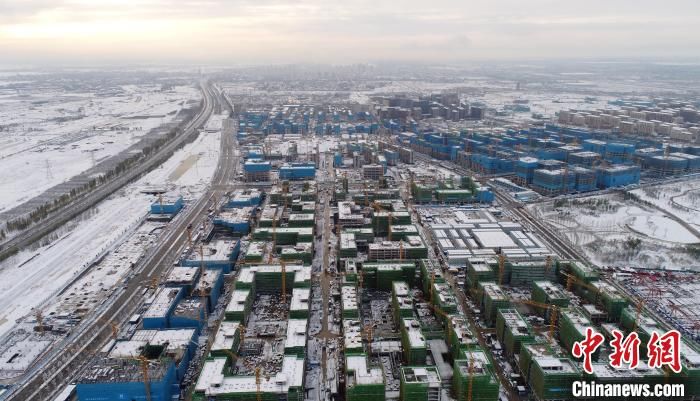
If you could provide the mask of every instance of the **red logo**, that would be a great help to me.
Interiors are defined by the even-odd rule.
[[[637,333],[633,332],[631,333],[625,338],[623,333],[618,330],[611,330],[614,337],[610,344],[613,348],[613,352],[609,355],[610,365],[616,368],[621,368],[623,362],[629,365],[630,370],[637,367],[639,363],[639,348],[641,341]]]
[[[650,368],[661,368],[668,365],[674,373],[681,373],[680,354],[680,333],[676,330],[671,330],[661,336],[655,331],[653,331],[647,346],[649,358],[648,364]]]
[[[653,368],[662,368],[667,365],[674,373],[680,373],[682,368],[680,358],[681,334],[676,330],[671,330],[662,335],[653,330],[647,344],[648,356],[648,367]],[[626,338],[620,330],[612,330],[613,339],[609,342],[612,350],[609,356],[610,366],[617,368],[624,368],[626,363],[629,369],[635,369],[640,363],[639,350],[641,343],[639,336],[636,332],[630,333]],[[603,343],[605,338],[602,334],[595,332],[590,326],[586,331],[585,338],[573,344],[572,353],[575,358],[583,358],[583,365],[585,372],[592,375],[592,356]]]
[[[572,353],[574,357],[578,358],[583,357],[584,359],[583,363],[584,369],[589,374],[593,373],[592,364],[592,355],[603,342],[605,338],[602,334],[593,331],[590,327],[586,329],[586,335],[584,339],[573,344]]]

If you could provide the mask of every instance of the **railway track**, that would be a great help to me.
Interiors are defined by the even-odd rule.
[[[185,126],[182,133],[166,144],[156,153],[140,164],[111,181],[106,183],[95,190],[47,217],[24,231],[0,244],[0,261],[28,246],[57,229],[62,225],[84,212],[161,163],[183,144],[192,133],[206,122],[213,110],[212,106],[205,103],[209,100],[204,96],[205,105],[197,116]]]
[[[228,189],[227,185],[235,172],[237,157],[233,151],[232,136],[221,133],[221,151],[218,164],[208,191],[193,205],[183,211],[184,215],[168,228],[163,238],[137,268],[137,272],[120,292],[115,294],[108,308],[88,320],[62,344],[58,345],[56,350],[40,368],[28,375],[27,380],[13,388],[7,400],[45,400],[50,399],[67,384],[75,380],[85,365],[94,355],[111,337],[111,326],[105,322],[122,322],[138,310],[142,303],[143,293],[146,284],[161,276],[172,263],[173,259],[185,245],[187,240],[186,227],[191,224],[196,226],[202,223],[207,215],[208,207]],[[203,109],[207,118],[198,119],[200,125],[193,126],[194,130],[205,122],[210,115],[220,95],[213,90],[210,84],[203,84],[206,105]]]

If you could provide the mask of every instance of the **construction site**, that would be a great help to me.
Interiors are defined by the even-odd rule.
[[[141,327],[129,330],[129,339],[115,338],[115,346],[95,360],[91,373],[78,383],[79,399],[91,400],[100,390],[127,394],[111,382],[128,381],[140,392],[147,388],[154,400],[171,397],[178,382],[181,395],[196,400],[310,400],[314,399],[361,400],[570,400],[572,382],[588,377],[571,351],[574,342],[582,340],[589,326],[609,334],[615,329],[645,333],[669,325],[684,333],[684,373],[669,375],[661,370],[636,371],[633,379],[641,383],[679,382],[690,388],[699,368],[696,347],[699,325],[694,318],[693,275],[617,274],[612,278],[583,261],[567,259],[549,247],[549,239],[496,203],[489,189],[479,186],[473,177],[458,176],[428,162],[406,164],[398,160],[381,175],[369,178],[356,164],[376,162],[381,150],[370,142],[340,143],[335,155],[317,156],[323,187],[316,181],[271,179],[268,187],[234,192],[220,202],[222,209],[194,237],[171,272],[155,291],[141,318]],[[185,329],[209,339],[206,346],[177,352],[142,340],[148,332],[175,335]],[[594,379],[615,384],[632,376],[618,374],[604,363],[611,350],[605,345],[595,355]],[[430,174],[440,179],[432,190],[423,184]],[[455,186],[468,188],[463,199],[456,191]]]
[[[93,262],[76,269],[69,284],[53,290],[46,307],[30,309],[0,344],[1,401],[28,394],[42,400],[66,385],[74,386],[71,401],[135,400],[254,401],[573,401],[572,384],[584,380],[613,384],[683,384],[687,401],[700,397],[700,333],[697,263],[700,223],[696,219],[697,146],[572,127],[565,123],[546,123],[517,128],[507,124],[490,129],[439,130],[429,124],[449,114],[453,123],[481,120],[488,109],[463,103],[464,94],[438,93],[416,99],[376,95],[366,107],[310,102],[321,94],[250,104],[246,95],[228,93],[224,84],[213,89],[218,109],[197,134],[214,136],[207,151],[216,154],[210,177],[191,185],[139,186],[146,194],[134,205],[141,213],[113,246],[102,248]],[[680,373],[666,368],[615,369],[608,364],[614,333],[637,333],[644,346],[656,333],[674,329],[681,333]],[[593,355],[592,372],[573,351],[590,327],[607,339]],[[186,174],[191,153],[167,172]],[[38,370],[46,377],[46,385],[34,382]],[[60,362],[74,371],[63,376]]]

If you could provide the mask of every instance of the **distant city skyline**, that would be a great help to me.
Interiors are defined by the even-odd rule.
[[[557,0],[499,0],[488,2],[449,0],[418,1],[320,0],[281,1],[277,0],[209,0],[195,1],[151,0],[147,1],[30,0],[3,2],[0,6],[0,51],[3,64],[81,64],[168,63],[203,64],[325,63],[340,64],[387,61],[452,63],[487,60],[550,59],[697,58],[700,47],[700,2],[692,0],[666,1],[594,0],[573,2]]]

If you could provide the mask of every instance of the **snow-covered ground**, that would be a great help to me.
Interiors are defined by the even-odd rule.
[[[101,203],[90,217],[80,222],[75,229],[51,244],[34,251],[25,251],[3,262],[0,268],[0,302],[4,307],[0,309],[0,336],[15,325],[15,320],[27,314],[35,307],[50,299],[72,279],[82,272],[93,260],[106,250],[120,238],[135,228],[144,216],[151,202],[143,196],[130,196],[125,194],[116,196]]]
[[[73,228],[58,239],[36,250],[22,252],[0,263],[0,318],[0,337],[12,328],[16,320],[31,313],[31,309],[43,305],[51,305],[52,310],[62,309],[61,304],[64,299],[56,300],[55,295],[79,275],[101,254],[110,250],[130,236],[148,214],[149,205],[156,200],[154,196],[141,193],[142,188],[158,185],[182,194],[186,199],[194,199],[202,195],[214,174],[220,151],[220,132],[212,133],[202,132],[196,140],[178,151],[161,166],[98,205],[89,216],[73,224]],[[128,271],[130,264],[124,263],[118,268],[103,269],[98,265],[90,269],[90,274],[76,283],[64,293],[78,292],[91,297],[118,283]]]
[[[669,214],[676,216],[700,230],[700,177],[692,180],[673,183],[669,184],[647,187],[631,191],[634,194],[638,196],[643,200],[649,202],[665,211]]]
[[[651,215],[634,216],[627,224],[629,228],[639,233],[648,237],[666,241],[684,244],[698,243],[699,239],[684,227],[677,222],[665,216]]]
[[[700,270],[700,263],[684,248],[689,244],[700,243],[700,239],[672,218],[653,208],[630,199],[624,199],[620,193],[565,201],[555,209],[553,201],[529,206],[534,213],[559,230],[569,241],[582,249],[590,260],[601,266],[633,266],[643,268],[693,269]]]
[[[191,100],[198,100],[201,96],[194,86],[177,86],[163,91],[160,85],[128,85],[113,89],[108,93],[92,91],[64,93],[58,88],[40,88],[28,93],[20,93],[0,87],[0,124],[6,127],[0,137],[0,174],[0,211],[7,210],[88,169],[100,161],[117,154],[135,143],[152,129],[173,121],[174,117]]]

